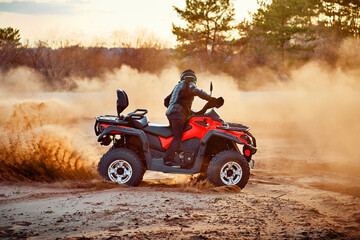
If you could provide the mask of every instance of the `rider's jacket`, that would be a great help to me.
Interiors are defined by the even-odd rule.
[[[164,105],[168,108],[166,112],[166,116],[181,116],[177,118],[187,118],[190,114],[191,107],[195,95],[203,99],[208,101],[212,99],[212,97],[204,91],[197,88],[194,82],[184,81],[180,81],[174,88],[172,92],[164,100]]]

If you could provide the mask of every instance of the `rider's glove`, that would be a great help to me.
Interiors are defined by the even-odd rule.
[[[224,103],[224,99],[221,97],[217,98],[216,97],[215,104],[216,108],[217,108],[221,107]]]

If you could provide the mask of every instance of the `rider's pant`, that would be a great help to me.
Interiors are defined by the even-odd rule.
[[[173,135],[173,139],[169,147],[165,153],[164,160],[165,162],[169,161],[173,162],[174,160],[176,150],[179,148],[181,141],[183,133],[184,122],[184,118],[171,118],[171,115],[168,117],[171,128],[172,126]]]

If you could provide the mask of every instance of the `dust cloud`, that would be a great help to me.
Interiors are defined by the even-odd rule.
[[[265,68],[259,69],[244,77],[248,82],[237,82],[232,78],[224,74],[213,75],[207,72],[198,72],[198,86],[208,92],[210,81],[214,84],[213,97],[223,96],[226,104],[218,111],[225,121],[242,123],[250,126],[258,141],[259,149],[257,156],[261,166],[266,167],[274,164],[280,169],[287,161],[298,162],[295,166],[303,165],[308,163],[325,164],[327,169],[334,172],[351,173],[359,171],[360,150],[357,146],[360,134],[360,101],[359,97],[360,83],[360,72],[358,68],[360,61],[359,41],[353,42],[345,41],[339,52],[339,62],[333,67],[320,62],[311,62],[284,75]],[[116,114],[116,88],[124,89],[128,94],[130,105],[123,113],[127,113],[137,108],[149,109],[148,118],[151,122],[167,123],[163,99],[169,94],[176,83],[182,70],[173,67],[156,74],[141,72],[126,66],[99,79],[71,79],[78,86],[73,92],[49,92],[44,86],[42,76],[29,69],[21,68],[0,74],[1,147],[0,172],[0,179],[40,180],[45,181],[97,178],[96,169],[97,162],[107,149],[98,145],[93,130],[94,117],[103,114]],[[193,108],[198,110],[205,102],[201,100],[195,100]]]
[[[61,180],[85,180],[97,178],[97,175],[94,169],[88,161],[89,153],[86,157],[81,151],[80,144],[74,143],[72,138],[75,132],[63,126],[73,124],[71,118],[65,118],[69,114],[59,103],[51,101],[45,102],[28,102],[16,103],[6,107],[2,106],[2,116],[0,134],[1,143],[0,148],[0,180],[17,181],[28,181],[32,180],[49,182]]]

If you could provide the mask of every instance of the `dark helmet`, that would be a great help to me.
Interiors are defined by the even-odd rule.
[[[181,74],[180,79],[180,81],[188,81],[196,83],[197,82],[197,78],[194,71],[190,69],[189,69],[185,71]]]

